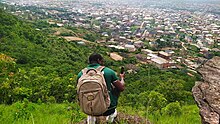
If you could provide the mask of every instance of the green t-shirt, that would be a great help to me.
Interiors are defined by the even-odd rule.
[[[118,96],[114,95],[113,92],[111,82],[113,85],[114,81],[118,80],[118,78],[115,72],[116,71],[114,71],[111,69],[107,67],[105,67],[102,72],[104,72],[104,75],[105,81],[107,85],[107,87],[110,92],[109,92],[111,103],[109,108],[116,107],[118,102]],[[101,65],[97,64],[91,64],[86,68],[95,68],[95,69],[99,67]],[[82,75],[82,71],[78,74],[77,78],[77,82],[78,80]]]

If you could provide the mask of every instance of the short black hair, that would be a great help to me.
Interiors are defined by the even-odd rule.
[[[103,60],[103,58],[100,54],[96,53],[94,53],[90,55],[89,58],[89,63],[91,64],[98,63],[98,60]]]

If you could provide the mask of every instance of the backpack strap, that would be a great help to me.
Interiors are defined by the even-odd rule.
[[[100,67],[96,68],[96,70],[101,72],[105,67],[106,66],[98,66]]]
[[[99,67],[95,69],[93,68],[87,69],[89,68],[84,68],[82,71],[83,74],[85,74],[90,70],[100,71],[100,72],[106,67],[104,66],[99,66]]]
[[[82,74],[86,74],[88,70],[88,68],[84,68],[82,71]]]

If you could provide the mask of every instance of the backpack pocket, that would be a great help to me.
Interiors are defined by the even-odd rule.
[[[104,113],[106,110],[107,112],[108,107],[105,103],[105,100],[103,96],[102,89],[100,88],[96,89],[95,89],[88,91],[81,91],[81,99],[82,101],[80,106],[82,106],[82,108],[83,112],[89,115],[100,115]]]

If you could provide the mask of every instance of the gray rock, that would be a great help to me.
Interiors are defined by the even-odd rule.
[[[214,57],[214,58],[206,62],[198,71],[202,76],[203,77],[203,81],[201,82],[196,82],[196,83],[192,90],[194,98],[197,103],[197,104],[200,109],[200,115],[202,119],[202,123],[205,124],[219,124],[220,122],[220,57]]]

